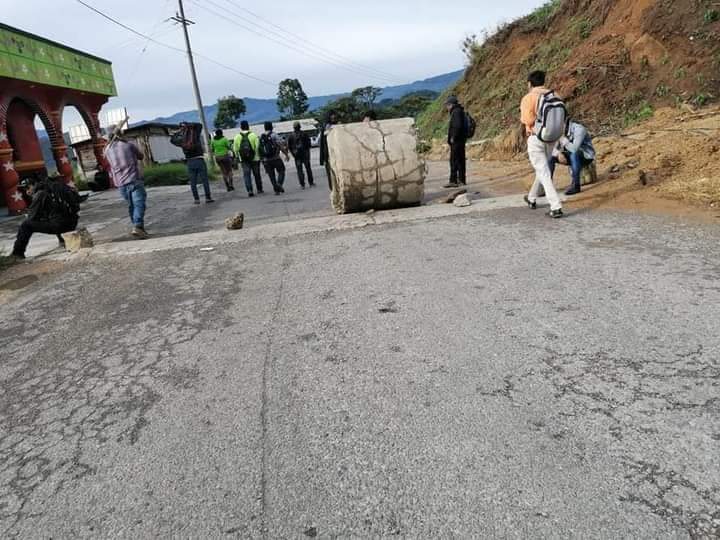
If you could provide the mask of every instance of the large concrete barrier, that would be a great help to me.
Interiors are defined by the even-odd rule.
[[[423,202],[426,165],[417,152],[417,138],[414,120],[409,118],[335,126],[328,136],[329,160],[333,183],[332,203],[335,210],[340,214],[373,210],[389,209],[417,205]]]

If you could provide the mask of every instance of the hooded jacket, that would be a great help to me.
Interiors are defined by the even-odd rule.
[[[450,113],[450,118],[448,132],[448,144],[453,145],[466,144],[467,140],[465,121],[465,112],[463,106],[459,105],[454,105]]]

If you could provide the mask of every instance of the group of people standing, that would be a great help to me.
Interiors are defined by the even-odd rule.
[[[565,193],[569,196],[581,193],[581,171],[595,162],[596,154],[588,129],[579,122],[570,118],[564,102],[553,90],[546,88],[546,72],[534,71],[528,76],[528,93],[523,97],[520,107],[520,118],[527,142],[528,156],[535,173],[535,177],[530,191],[524,198],[530,209],[536,209],[539,196],[543,191],[550,205],[549,217],[563,218],[562,203],[553,182],[554,173],[558,164],[569,165],[573,182]],[[467,180],[466,163],[466,145],[472,130],[469,124],[472,120],[454,95],[445,100],[449,115],[448,142],[450,149],[450,179],[444,188],[452,188],[466,185]]]
[[[533,71],[528,78],[528,92],[520,103],[520,118],[527,141],[528,157],[536,175],[530,191],[524,198],[530,209],[535,209],[542,190],[550,205],[549,215],[554,218],[563,217],[562,202],[552,181],[557,164],[570,166],[572,182],[565,195],[580,194],[582,169],[594,163],[596,155],[587,127],[569,117],[562,99],[545,86],[546,74],[542,71]],[[261,165],[267,175],[276,196],[285,193],[286,162],[293,156],[301,189],[316,186],[311,163],[312,141],[298,121],[287,140],[275,133],[272,122],[265,122],[263,133],[259,136],[251,130],[248,121],[242,121],[238,135],[230,142],[219,128],[210,142],[211,152],[222,173],[227,192],[235,191],[233,173],[235,160],[239,163],[248,197],[264,194]],[[57,235],[62,244],[62,233],[73,230],[77,225],[79,201],[60,180],[44,179],[29,179],[22,184],[21,190],[29,207],[28,217],[20,226],[12,255],[22,259],[31,236],[35,232]],[[113,126],[108,129],[108,143],[103,154],[110,167],[110,177],[126,202],[132,225],[131,235],[139,239],[149,238],[145,227],[146,192],[140,163],[144,156],[136,145],[122,138],[119,127]],[[467,185],[466,146],[476,130],[474,121],[454,95],[445,100],[449,115],[448,142],[450,149],[450,181],[443,187],[450,188]],[[213,203],[202,139],[202,125],[198,123],[183,123],[179,131],[172,135],[171,142],[182,149],[186,159],[190,188],[195,205],[201,204],[198,186],[202,186],[206,203]],[[329,189],[334,189],[327,138],[338,123],[338,114],[331,110],[320,133],[320,164],[326,167]],[[373,121],[376,117],[369,112],[364,121]]]
[[[241,121],[240,131],[232,141],[226,138],[222,130],[217,129],[211,143],[211,150],[215,160],[222,172],[227,191],[234,191],[233,166],[237,160],[241,168],[246,191],[249,197],[264,194],[261,164],[269,179],[275,195],[283,195],[286,172],[285,163],[289,161],[291,154],[295,162],[301,189],[306,189],[306,184],[314,188],[315,183],[310,160],[312,145],[309,135],[303,131],[300,122],[295,122],[293,132],[287,140],[275,133],[272,122],[265,122],[263,134],[259,136],[251,130],[248,121]]]
[[[285,164],[293,155],[301,188],[316,186],[311,163],[312,142],[308,134],[303,132],[300,122],[294,123],[294,131],[286,140],[275,133],[272,122],[264,123],[264,133],[259,136],[251,130],[248,121],[242,121],[238,135],[231,141],[225,137],[223,131],[218,128],[210,142],[211,152],[222,174],[227,192],[234,192],[234,160],[239,161],[248,198],[264,194],[261,164],[276,195],[283,195],[286,173]],[[120,131],[115,125],[108,128],[108,144],[103,153],[110,167],[110,175],[115,185],[126,202],[133,227],[131,233],[135,238],[144,239],[148,237],[145,227],[146,192],[140,164],[144,156],[135,144],[122,138]],[[198,123],[184,123],[171,138],[171,142],[182,149],[185,156],[191,193],[195,204],[199,205],[201,201],[198,187],[202,186],[206,204],[213,203],[207,165],[204,154],[202,140],[202,125]],[[327,156],[326,131],[322,136],[321,165],[323,147]],[[330,123],[325,129],[331,129]]]

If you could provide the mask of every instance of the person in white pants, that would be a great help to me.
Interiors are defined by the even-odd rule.
[[[562,210],[562,203],[553,182],[552,175],[549,165],[549,160],[552,156],[554,144],[540,141],[537,136],[533,135],[529,137],[527,142],[529,159],[535,171],[536,176],[527,198],[530,204],[536,203],[538,196],[540,185],[544,188],[547,199],[550,204],[551,212],[554,211]]]
[[[553,183],[552,175],[549,165],[549,160],[552,155],[554,145],[540,140],[534,133],[534,129],[537,117],[539,100],[548,90],[545,86],[546,73],[542,71],[536,71],[531,73],[528,79],[529,92],[521,101],[521,121],[526,129],[529,159],[535,171],[536,176],[531,189],[525,200],[530,208],[537,209],[537,201],[540,185],[542,185],[551,208],[550,216],[554,218],[563,218],[562,203]]]

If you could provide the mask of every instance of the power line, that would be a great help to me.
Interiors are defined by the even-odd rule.
[[[199,4],[197,0],[189,0],[195,5],[221,18],[262,38],[309,57],[349,71],[355,74],[392,84],[396,84],[401,81],[395,78],[391,75],[378,74],[378,71],[363,66],[355,67],[342,60],[335,59],[329,54],[322,51],[318,52],[302,48],[292,43],[288,37],[276,31],[264,27],[232,11],[212,0],[205,0],[210,4],[224,11],[220,13],[204,5]],[[227,16],[228,14],[252,25],[252,27],[230,20]],[[278,37],[276,38],[267,35],[268,33]]]
[[[173,28],[167,29],[164,31],[160,31],[160,27],[170,21],[170,18],[162,18],[164,13],[168,6],[170,0],[166,0],[160,12],[160,20],[151,28],[149,35],[152,37],[159,37],[160,34],[166,33],[167,30],[171,30]],[[150,40],[146,40],[131,72],[130,80],[133,80],[140,66],[142,60],[150,44]]]
[[[191,3],[205,10],[230,23],[254,34],[262,38],[270,41],[297,52],[301,54],[346,70],[355,74],[392,84],[396,84],[400,81],[383,76],[380,76],[370,72],[340,62],[331,58],[327,55],[310,51],[287,42],[287,38],[276,32],[259,26],[255,23],[251,22],[256,28],[251,27],[228,18],[227,13],[242,20],[247,20],[240,16],[211,0],[205,0],[209,3],[217,7],[226,11],[226,13],[221,13],[205,5],[201,4],[196,0],[190,0]],[[267,35],[261,31],[272,33],[282,39],[277,39]]]
[[[134,29],[119,21],[81,0],[75,0],[79,3],[114,24],[121,27],[135,35],[165,48],[179,52],[186,56],[186,50],[167,44]],[[199,57],[211,63],[242,76],[277,88],[277,84],[249,74],[215,60],[208,56],[195,52],[195,56]]]
[[[118,42],[101,48],[100,50],[105,52],[106,51],[110,52],[130,46],[137,42],[146,44],[148,43],[146,38],[141,38],[134,36],[129,37],[125,36],[123,40]],[[172,26],[166,28],[159,28],[155,31],[149,33],[150,37],[157,39],[177,30]],[[101,56],[106,55],[104,52]]]
[[[374,72],[391,79],[396,79],[400,81],[396,76],[387,72],[356,62],[350,58],[346,57],[320,46],[298,34],[284,28],[248,9],[241,6],[234,0],[224,0],[239,9],[266,24],[294,38],[298,39],[311,47],[357,67]]]

